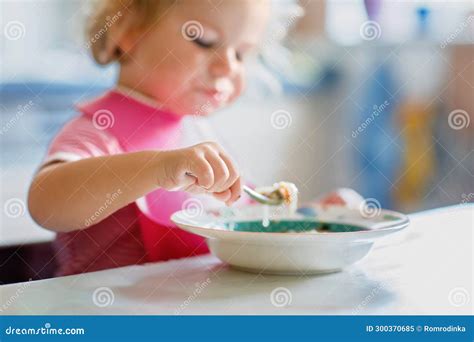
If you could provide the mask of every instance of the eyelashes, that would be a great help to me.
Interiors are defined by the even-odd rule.
[[[215,46],[215,43],[213,42],[207,42],[199,38],[194,40],[194,43],[203,48],[209,49]]]
[[[214,42],[207,42],[201,39],[198,38],[192,41],[200,47],[206,49],[210,49],[216,47],[217,44]],[[243,61],[243,54],[237,51],[236,50],[235,55],[236,60],[240,62]]]

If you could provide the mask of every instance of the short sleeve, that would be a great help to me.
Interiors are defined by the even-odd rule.
[[[42,163],[42,167],[55,161],[74,161],[86,158],[110,155],[124,153],[117,139],[111,134],[99,127],[95,127],[91,119],[82,115],[73,119],[64,126],[52,141],[49,147],[45,158]]]

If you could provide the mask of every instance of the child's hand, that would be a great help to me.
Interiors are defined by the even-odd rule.
[[[229,156],[216,142],[206,142],[186,148],[169,151],[164,151],[158,152],[158,185],[167,190],[181,190],[193,193],[200,193],[207,192],[212,194],[216,198],[230,205],[240,198],[241,192],[241,182],[239,172]]]

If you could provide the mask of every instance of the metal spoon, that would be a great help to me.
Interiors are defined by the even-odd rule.
[[[280,205],[282,204],[284,200],[282,199],[276,199],[270,198],[264,195],[259,192],[252,189],[246,185],[243,185],[242,189],[253,199],[262,204],[269,205]],[[186,172],[186,176],[196,178],[196,176],[189,172]]]
[[[243,185],[242,189],[253,199],[262,204],[271,205],[280,205],[283,203],[283,199],[276,199],[270,198],[264,195],[259,192],[252,189],[245,185]]]

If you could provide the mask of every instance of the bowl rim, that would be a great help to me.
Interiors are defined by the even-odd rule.
[[[189,229],[203,231],[203,232],[212,231],[222,232],[225,234],[253,236],[273,236],[324,237],[332,236],[335,237],[339,237],[343,236],[347,237],[376,238],[377,233],[387,233],[396,232],[405,229],[410,224],[410,220],[407,215],[391,210],[382,209],[381,214],[393,215],[400,217],[400,220],[396,220],[392,223],[384,222],[376,223],[369,229],[352,232],[332,232],[328,233],[322,232],[318,234],[311,232],[261,232],[239,231],[194,225],[189,222],[184,222],[180,220],[180,216],[184,215],[185,210],[178,211],[172,214],[170,218],[172,222],[182,229],[189,231]],[[285,220],[314,221],[336,224],[352,224],[352,223],[342,221],[318,220],[316,218],[300,217],[284,217]],[[234,220],[242,222],[250,221],[250,219],[245,220]],[[359,226],[357,223],[352,225]]]

